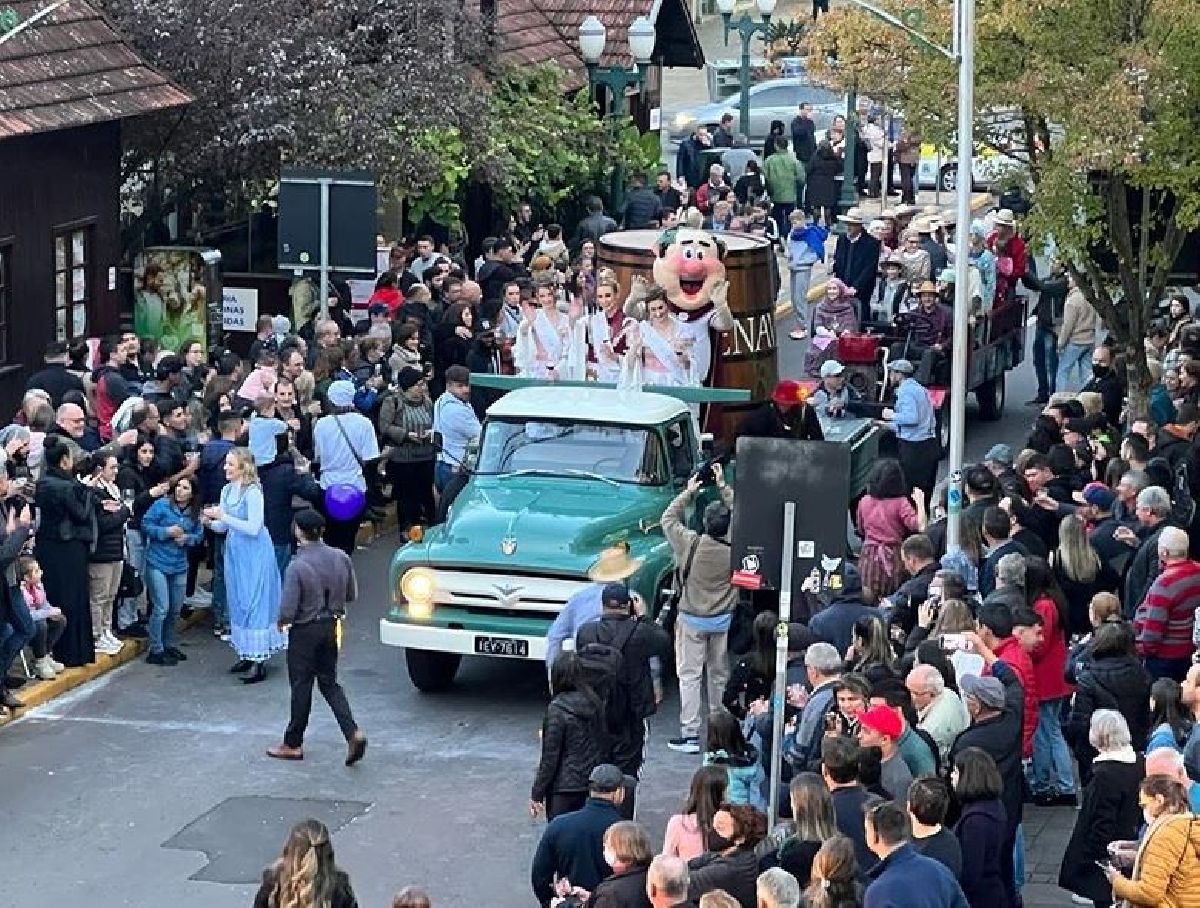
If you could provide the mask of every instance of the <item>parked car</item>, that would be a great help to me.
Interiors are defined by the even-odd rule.
[[[752,142],[760,142],[767,137],[772,120],[780,120],[787,126],[797,114],[800,103],[806,102],[814,104],[814,121],[818,130],[827,129],[836,115],[845,111],[845,102],[839,94],[795,78],[765,80],[749,87],[750,119],[748,136]],[[715,127],[724,113],[732,113],[737,117],[742,93],[738,92],[721,101],[685,108],[670,116],[667,129],[672,140],[679,140],[689,135],[698,124]]]

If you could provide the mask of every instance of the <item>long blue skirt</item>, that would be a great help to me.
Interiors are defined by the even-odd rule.
[[[287,648],[287,636],[278,630],[281,593],[281,581],[275,549],[265,526],[254,537],[232,529],[228,532],[224,548],[225,581],[230,621],[230,643],[240,659],[263,662],[274,653]]]

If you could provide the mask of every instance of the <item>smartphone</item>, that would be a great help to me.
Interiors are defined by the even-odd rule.
[[[949,650],[969,652],[971,648],[970,643],[962,633],[947,633],[942,635],[942,643],[943,649]]]

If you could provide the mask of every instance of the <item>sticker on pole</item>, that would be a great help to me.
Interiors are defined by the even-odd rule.
[[[763,582],[760,559],[754,554],[748,554],[742,558],[740,569],[733,572],[731,579],[731,584],[744,589],[757,590],[762,588]]]
[[[816,553],[815,546],[815,541],[811,540],[802,540],[797,542],[797,553],[796,557],[800,559],[810,559],[814,558]]]

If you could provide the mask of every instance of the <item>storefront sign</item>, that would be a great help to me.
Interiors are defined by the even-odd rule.
[[[222,301],[222,324],[225,331],[234,331],[255,332],[258,315],[258,289],[224,287]]]

